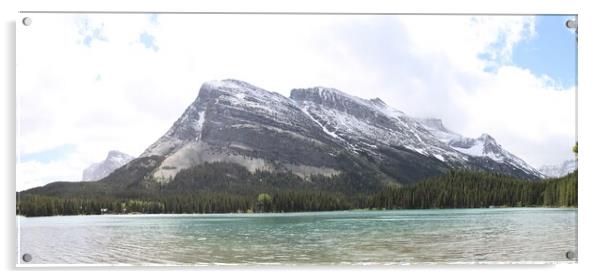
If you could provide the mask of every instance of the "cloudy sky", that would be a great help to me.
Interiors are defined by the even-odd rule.
[[[194,99],[203,81],[230,78],[240,79],[287,96],[292,88],[319,86],[333,87],[363,98],[378,98],[412,116],[441,118],[448,128],[467,136],[476,137],[484,133],[490,134],[504,147],[536,167],[546,164],[557,164],[571,157],[575,126],[575,35],[564,27],[565,16],[540,16],[536,17],[498,16],[490,17],[450,16],[236,15],[183,15],[33,14],[31,26],[17,25],[17,156],[17,191],[56,181],[80,181],[83,168],[104,159],[109,150],[119,150],[136,157],[164,133]]]

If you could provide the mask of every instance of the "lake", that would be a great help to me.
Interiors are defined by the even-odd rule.
[[[576,252],[577,238],[577,209],[525,208],[497,208],[493,209],[432,209],[428,210],[348,211],[297,213],[181,215],[115,215],[36,217],[32,218],[18,217],[18,255],[20,264],[82,264],[179,265],[340,265],[356,264],[396,265],[409,263],[522,262],[575,262],[566,258],[567,250]],[[25,252],[32,256],[31,262],[25,263],[20,258]]]

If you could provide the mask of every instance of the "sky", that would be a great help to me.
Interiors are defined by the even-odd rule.
[[[447,128],[469,137],[490,134],[505,148],[535,167],[559,163],[572,158],[571,148],[575,140],[576,39],[574,33],[563,25],[568,16],[511,16],[407,15],[403,16],[317,15],[67,14],[33,14],[31,26],[17,25],[17,191],[57,181],[79,181],[86,167],[105,158],[109,150],[118,150],[136,157],[167,131],[193,100],[204,81],[234,78],[288,96],[291,89],[318,86],[332,87],[362,98],[378,98],[411,116],[441,118]]]

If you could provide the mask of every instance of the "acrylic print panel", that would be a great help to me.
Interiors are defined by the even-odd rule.
[[[17,109],[18,149],[17,178],[18,266],[87,264],[118,265],[388,265],[423,263],[562,263],[577,261],[577,150],[575,128],[577,31],[564,25],[575,16],[545,16],[278,14],[191,14],[21,13],[17,31]]]

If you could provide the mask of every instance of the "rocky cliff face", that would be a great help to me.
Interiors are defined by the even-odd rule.
[[[292,91],[291,98],[314,120],[323,127],[324,131],[345,144],[351,152],[360,152],[369,154],[373,157],[384,159],[388,164],[392,163],[382,150],[392,148],[405,149],[437,161],[453,168],[466,168],[500,172],[519,177],[526,178],[543,177],[540,173],[522,160],[504,149],[490,135],[484,134],[477,139],[468,138],[447,129],[441,120],[432,118],[423,119],[410,117],[402,112],[388,106],[380,99],[367,100],[348,95],[335,89],[317,87],[308,89],[296,89]],[[430,162],[420,168],[429,169],[438,164]],[[414,161],[418,166],[421,162]]]
[[[200,90],[197,98],[186,110],[167,133],[145,151],[142,156],[156,155],[166,157],[159,169],[154,173],[154,177],[171,177],[181,170],[205,162],[214,162],[219,161],[236,163],[244,166],[251,170],[290,170],[302,176],[314,174],[332,175],[338,173],[337,167],[339,163],[336,158],[339,146],[291,100],[277,93],[270,92],[241,81],[226,80],[205,83]]]
[[[229,162],[239,164],[250,170],[290,171],[300,176],[321,175],[331,176],[357,167],[373,169],[384,177],[403,183],[411,182],[444,172],[451,168],[465,168],[494,171],[525,178],[539,178],[541,174],[503,148],[490,136],[484,135],[476,139],[466,138],[445,128],[440,120],[414,118],[388,106],[380,99],[367,100],[355,97],[335,89],[319,87],[292,90],[290,98],[268,91],[239,80],[208,81],[201,88],[197,97],[168,131],[142,154],[140,158],[153,157],[158,164],[147,176],[159,180],[172,178],[181,170],[206,162]]]
[[[450,148],[435,137],[419,122],[399,111],[389,107],[380,100],[366,100],[349,95],[334,89],[317,87],[308,89],[294,89],[291,94],[291,98],[319,125],[323,127],[324,131],[343,142],[353,151],[362,151],[371,152],[382,146],[392,146],[404,148],[425,156],[434,158],[443,162],[465,162],[469,157]]]

